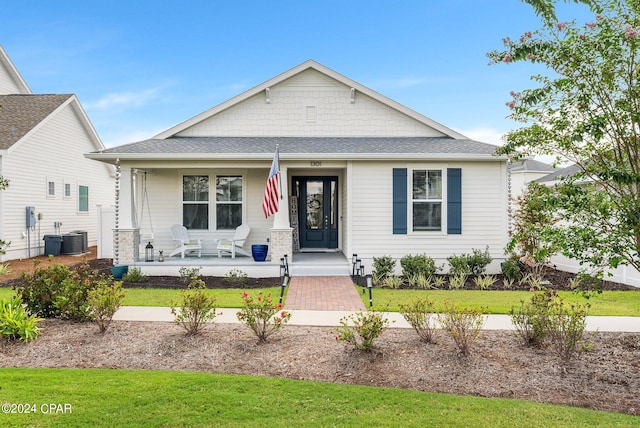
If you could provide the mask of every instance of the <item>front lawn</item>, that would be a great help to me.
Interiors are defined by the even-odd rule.
[[[629,415],[517,400],[460,396],[396,389],[301,381],[285,379],[192,372],[145,371],[91,369],[3,369],[0,373],[0,395],[4,410],[0,415],[0,426],[76,427],[99,426],[190,426],[284,426],[417,426],[520,427],[637,426],[638,418]]]
[[[374,288],[373,295],[374,309],[398,312],[400,304],[407,303],[418,298],[427,297],[433,301],[437,307],[441,307],[445,301],[450,301],[460,305],[478,308],[483,307],[486,314],[509,314],[511,307],[519,305],[521,300],[529,301],[532,293],[528,291],[496,291],[468,290],[398,290]],[[589,315],[608,316],[640,316],[640,291],[604,291],[600,294],[594,294],[588,301],[580,294],[567,291],[559,291],[560,296],[567,302],[590,303]],[[369,300],[368,289],[361,295],[365,305],[369,307]]]

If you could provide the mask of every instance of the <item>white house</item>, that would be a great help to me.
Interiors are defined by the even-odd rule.
[[[511,193],[512,199],[522,195],[526,189],[527,185],[531,182],[546,176],[557,170],[549,164],[534,159],[524,159],[510,164],[509,168],[511,180]]]
[[[444,265],[447,256],[489,247],[497,270],[507,239],[508,174],[506,158],[493,155],[496,147],[472,140],[316,62],[309,60],[148,140],[92,152],[87,157],[119,166],[119,263],[140,261],[140,235],[154,237],[154,248],[170,250],[174,247],[169,231],[172,224],[185,224],[192,239],[202,239],[204,254],[215,254],[215,238],[232,237],[235,227],[244,222],[252,227],[247,245],[269,242],[271,261],[303,251],[338,251],[350,259],[353,253],[369,264],[374,256],[389,255],[397,259],[409,254],[426,254]],[[266,182],[276,147],[279,147],[282,194],[277,214],[265,219],[261,206]]]
[[[9,187],[0,193],[0,239],[10,242],[5,255],[0,256],[2,261],[39,255],[43,254],[45,235],[67,234],[73,231],[83,231],[89,246],[97,244],[97,206],[114,204],[114,171],[112,166],[88,160],[83,155],[88,151],[102,150],[104,146],[75,95],[71,94],[33,94],[1,46],[0,48],[0,175],[9,180]]]

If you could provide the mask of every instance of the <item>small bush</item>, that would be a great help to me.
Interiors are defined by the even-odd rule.
[[[149,278],[146,275],[142,274],[141,269],[137,267],[130,267],[127,272],[122,278],[122,282],[137,283],[142,283],[147,282]]]
[[[522,273],[521,266],[519,261],[513,258],[507,258],[501,265],[501,270],[504,280],[508,280],[511,284],[514,282],[519,281],[522,277]]]
[[[409,278],[409,284],[412,286],[422,289],[428,289],[432,288],[432,278],[426,276],[422,274],[419,274]]]
[[[243,272],[242,270],[236,269],[231,269],[225,276],[225,280],[231,282],[235,284],[246,284],[248,281],[248,277],[247,273]]]
[[[549,313],[547,334],[553,349],[556,353],[563,361],[568,362],[580,353],[584,347],[583,338],[584,331],[586,327],[586,321],[589,305],[573,304],[566,305],[562,300],[556,300],[551,306]]]
[[[479,275],[474,278],[474,281],[477,287],[481,290],[485,290],[489,288],[496,282],[496,278],[494,276],[490,275]]]
[[[403,283],[403,281],[401,277],[394,275],[390,275],[385,278],[382,283],[381,286],[383,288],[398,289]]]
[[[351,345],[357,350],[369,352],[374,348],[374,342],[389,326],[389,320],[380,313],[376,312],[358,312],[354,314],[340,319],[340,325],[336,329],[336,341],[344,341]]]
[[[434,311],[434,304],[430,299],[426,298],[422,299],[418,299],[408,304],[400,304],[400,311],[407,322],[412,326],[419,336],[422,341],[429,344],[435,343],[435,331],[436,329]]]
[[[472,254],[467,256],[467,263],[469,267],[471,275],[477,276],[482,274],[485,270],[488,265],[492,262],[492,258],[489,252],[489,247],[487,246],[483,252],[477,249],[472,249]]]
[[[468,263],[467,256],[463,254],[459,256],[454,255],[447,257],[447,259],[449,266],[449,275],[454,277],[461,276],[465,276],[465,278],[471,274],[471,270]]]
[[[44,269],[39,267],[38,263],[35,263],[34,274],[22,274],[22,284],[13,287],[17,294],[22,300],[30,312],[38,316],[48,318],[60,318],[81,321],[91,320],[91,315],[87,302],[88,292],[95,287],[95,281],[100,278],[95,270],[91,269],[89,265],[85,263],[73,270],[64,265],[53,264]]]
[[[373,268],[374,266],[373,276],[379,280],[377,281],[383,281],[385,278],[394,273],[396,262],[391,256],[383,256],[379,257],[373,257]]]
[[[0,276],[5,275],[7,275],[9,272],[10,274],[9,264],[7,263],[2,263],[4,264],[0,264]]]
[[[0,334],[9,340],[19,339],[25,342],[36,339],[40,332],[38,325],[41,319],[29,313],[24,307],[22,301],[18,296],[10,300],[0,300]]]
[[[274,334],[280,332],[289,320],[291,316],[290,312],[282,311],[282,304],[273,304],[270,293],[263,297],[260,291],[256,298],[251,297],[246,291],[242,294],[244,301],[243,308],[237,312],[237,318],[255,334],[258,339],[259,344],[266,342],[269,337]]]
[[[474,309],[466,307],[461,307],[449,302],[445,302],[444,311],[438,317],[440,323],[443,329],[447,331],[453,339],[461,355],[467,357],[471,352],[471,347],[475,341],[479,338],[482,326],[486,320],[481,310]]]
[[[437,289],[442,289],[446,283],[446,277],[442,276],[437,276],[433,277],[433,287]]]
[[[461,274],[453,276],[449,276],[449,289],[462,289],[466,283],[467,275],[466,275]]]
[[[435,264],[434,259],[423,254],[421,255],[408,255],[401,258],[400,262],[402,269],[402,275],[407,279],[415,276],[421,274],[427,277],[432,277],[439,269]]]
[[[182,301],[180,304],[172,303],[171,312],[174,316],[174,322],[184,328],[187,336],[191,336],[196,335],[202,331],[208,321],[213,320],[216,316],[216,298],[208,295],[204,282],[200,279],[194,278],[188,286],[187,290],[181,290]]]
[[[538,346],[542,345],[548,333],[549,318],[551,307],[559,297],[555,291],[546,289],[534,293],[528,303],[522,300],[519,307],[512,307],[510,311],[511,320],[515,328],[515,334],[522,344],[526,346]]]
[[[179,269],[179,273],[181,281],[185,284],[189,284],[194,278],[200,278],[201,274],[201,267],[188,267],[184,266]]]
[[[121,305],[121,302],[125,295],[122,288],[122,281],[112,282],[104,279],[97,282],[96,287],[89,291],[88,296],[88,305],[94,321],[98,326],[100,332],[104,333],[109,326],[115,313]]]

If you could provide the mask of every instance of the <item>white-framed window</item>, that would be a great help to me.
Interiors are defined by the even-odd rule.
[[[230,174],[228,175],[216,175],[216,189],[215,208],[216,230],[227,230],[234,229],[241,225],[243,221],[244,202],[243,191],[243,176],[236,174]]]
[[[56,184],[54,179],[52,178],[47,178],[46,181],[46,194],[47,198],[55,198],[56,194]]]
[[[65,199],[70,199],[71,197],[71,191],[72,187],[71,183],[65,182],[63,184],[64,188],[64,192],[63,194]]]
[[[182,181],[183,225],[188,229],[209,230],[209,193],[210,181],[208,175],[184,175]]]
[[[411,176],[411,224],[413,232],[432,231],[443,231],[443,169],[432,168],[434,169],[413,169]]]
[[[89,212],[89,187],[85,185],[78,185],[78,212]]]

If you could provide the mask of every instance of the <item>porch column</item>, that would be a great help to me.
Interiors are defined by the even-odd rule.
[[[280,172],[280,181],[282,190],[281,194],[282,198],[280,199],[278,212],[273,215],[273,226],[270,230],[271,252],[271,262],[278,262],[283,258],[286,253],[291,261],[292,257],[293,247],[293,230],[290,226],[289,213],[288,180],[287,167],[281,167]]]
[[[139,228],[134,226],[133,197],[133,188],[132,169],[129,167],[120,167],[119,186],[119,191],[117,205],[118,214],[116,228],[114,231],[114,263],[124,265],[134,264],[139,258],[139,247],[140,241]]]

